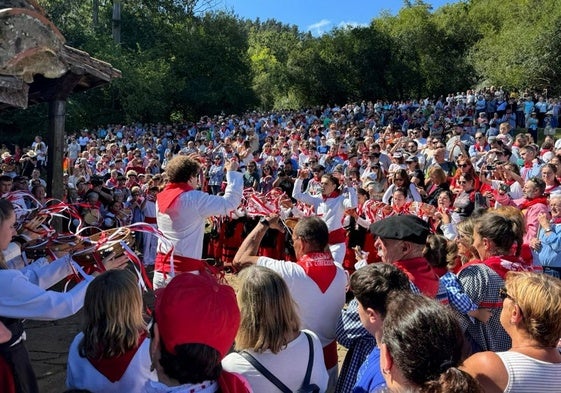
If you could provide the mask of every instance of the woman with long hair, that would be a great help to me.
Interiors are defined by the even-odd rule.
[[[510,338],[500,324],[500,317],[502,306],[498,291],[504,284],[505,275],[509,271],[520,271],[528,269],[514,252],[524,230],[522,225],[523,221],[510,216],[503,212],[487,212],[475,219],[473,226],[473,245],[480,259],[463,265],[458,273],[458,277],[469,297],[480,307],[484,306],[491,309],[493,315],[487,324],[482,324],[478,321],[471,323],[465,320],[466,333],[470,340],[474,352],[485,350],[502,351],[509,349],[511,344]]]
[[[460,221],[469,217],[470,217],[475,207],[475,182],[476,178],[472,177],[472,175],[468,173],[463,173],[465,174],[460,175],[457,182],[459,188],[461,186],[461,191],[457,195],[454,201],[453,205],[454,211],[458,216]]]
[[[237,296],[241,314],[241,321],[235,341],[236,352],[227,355],[222,362],[224,370],[240,374],[245,377],[255,392],[282,392],[268,379],[263,377],[262,373],[247,359],[247,353],[271,373],[292,391],[297,391],[302,384],[310,357],[310,338],[313,346],[313,356],[310,383],[316,384],[322,393],[327,389],[328,375],[324,364],[322,348],[318,337],[312,331],[300,331],[300,322],[294,301],[291,296],[287,285],[280,275],[267,267],[253,266],[240,271],[239,277],[241,285]]]
[[[465,361],[463,369],[479,381],[485,392],[561,392],[561,355],[558,348],[558,343],[561,331],[561,280],[546,275],[526,272],[509,272],[506,276],[505,285],[498,291],[503,303],[500,322],[512,340],[512,347],[505,352],[483,352],[475,354]]]
[[[482,392],[478,384],[473,377],[459,369],[463,358],[462,350],[464,339],[455,315],[448,309],[436,301],[421,295],[404,292],[399,292],[388,301],[386,317],[383,322],[383,331],[380,366],[390,392],[473,393]]]
[[[396,188],[401,188],[406,190],[406,198],[409,202],[414,201],[421,201],[422,199],[414,183],[412,183],[406,169],[400,169],[393,174],[393,182],[387,189],[382,198],[382,202],[389,204]]]
[[[273,175],[273,171],[271,167],[267,164],[265,164],[262,168],[262,173],[259,182],[258,188],[259,192],[265,194],[272,190],[273,187],[273,183],[275,179]]]
[[[459,182],[461,176],[465,174],[469,174],[474,181],[473,188],[478,191],[481,185],[478,176],[472,163],[470,159],[466,157],[462,156],[458,158],[457,166],[458,168],[455,173],[450,182],[450,187],[451,191],[455,194],[459,194],[464,190],[462,186]]]
[[[150,370],[150,358],[149,349],[150,341],[147,337],[146,325],[143,318],[143,302],[136,276],[127,270],[105,272],[94,280],[88,288],[85,295],[83,325],[82,330],[74,339],[69,349],[66,384],[68,388],[88,390],[92,392],[108,392],[141,391],[148,379],[157,380],[157,374]]]

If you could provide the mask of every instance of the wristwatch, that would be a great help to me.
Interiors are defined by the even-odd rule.
[[[548,233],[553,231],[554,230],[550,227],[547,229],[545,229],[545,233]]]
[[[259,221],[259,223],[265,226],[265,227],[269,227],[270,226],[270,222],[268,221],[266,217],[261,217]]]

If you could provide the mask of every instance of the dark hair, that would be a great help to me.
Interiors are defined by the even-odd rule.
[[[445,268],[449,269],[455,267],[455,257],[457,254],[457,244],[453,241],[449,241],[442,235],[432,234],[428,236],[423,255],[431,266],[437,268]]]
[[[404,179],[403,184],[402,182],[401,187],[405,188],[407,191],[407,193],[405,195],[407,196],[409,192],[410,180],[408,173],[405,169],[398,169],[394,174],[394,180],[396,175],[399,175],[400,178]]]
[[[382,342],[391,356],[395,365],[407,381],[419,387],[418,392],[445,392],[449,393],[480,392],[481,388],[472,376],[456,368],[462,363],[463,357],[462,349],[464,341],[464,337],[456,317],[451,310],[436,301],[425,296],[401,291],[397,293],[388,300],[387,307],[387,314],[383,324],[383,337]]]
[[[410,283],[406,274],[393,265],[382,263],[377,263],[368,265],[358,270],[352,275],[350,280],[351,288],[356,298],[365,309],[370,308],[378,312],[384,318],[386,314],[386,303],[390,293],[393,291],[411,291]]]
[[[170,160],[166,167],[165,171],[168,176],[169,182],[174,183],[186,182],[198,174],[200,166],[198,162],[186,156],[182,155],[177,155]]]
[[[339,188],[340,183],[338,178],[334,176],[335,175],[328,173],[330,174],[326,174],[322,175],[322,178],[328,179],[330,181],[335,184],[336,188]]]
[[[221,355],[216,349],[204,344],[182,344],[175,347],[175,355],[167,351],[161,341],[160,350],[161,356],[159,361],[164,371],[167,376],[176,380],[181,384],[191,383],[192,384],[200,383],[206,380],[217,380],[222,371],[221,360]]]
[[[519,237],[520,229],[515,221],[503,215],[492,212],[487,212],[475,220],[474,227],[474,232],[476,232],[483,238],[487,238],[492,241],[496,248],[494,255],[502,255],[509,254],[514,243]]]
[[[329,231],[325,222],[320,218],[316,216],[302,217],[294,229],[294,234],[310,244],[315,251],[324,251],[328,244]]]

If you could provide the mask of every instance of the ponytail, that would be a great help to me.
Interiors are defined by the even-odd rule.
[[[479,384],[472,376],[456,367],[447,364],[440,367],[445,368],[441,374],[439,375],[437,380],[428,381],[421,386],[418,392],[425,393],[463,393],[467,392],[474,393],[478,393],[483,391]]]

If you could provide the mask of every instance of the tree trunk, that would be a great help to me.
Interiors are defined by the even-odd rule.
[[[93,0],[92,9],[92,16],[94,32],[96,29],[97,31],[99,19],[99,0]]]
[[[121,40],[121,0],[114,0],[113,3],[112,32],[114,43],[120,44]]]

